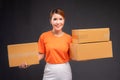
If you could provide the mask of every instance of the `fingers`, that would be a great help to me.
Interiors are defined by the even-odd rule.
[[[29,67],[31,65],[27,65],[27,63],[24,63],[20,65],[19,68],[23,68],[24,69]]]

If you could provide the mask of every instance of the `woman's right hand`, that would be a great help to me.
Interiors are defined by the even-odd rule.
[[[19,65],[19,68],[23,68],[24,69],[29,67],[31,65],[27,65],[27,63],[22,63],[24,64]]]

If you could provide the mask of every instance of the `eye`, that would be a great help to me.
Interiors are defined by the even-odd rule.
[[[53,19],[54,21],[58,19],[56,18]]]
[[[59,20],[63,20],[61,17]]]

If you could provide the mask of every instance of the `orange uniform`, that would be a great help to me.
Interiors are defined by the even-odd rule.
[[[42,53],[43,53],[47,56],[45,58],[46,62],[53,64],[56,64],[68,62],[70,58],[69,56],[69,52],[70,44],[72,41],[72,40],[71,36],[65,33],[61,36],[60,37],[56,37],[52,32],[53,31],[47,31],[49,32],[44,32],[40,37],[38,43],[39,52]]]

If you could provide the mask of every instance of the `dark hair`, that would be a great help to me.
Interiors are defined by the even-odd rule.
[[[59,8],[57,8],[52,10],[51,9],[50,15],[50,19],[51,19],[54,13],[61,15],[65,20],[65,15],[63,10]]]

